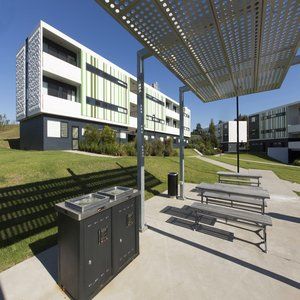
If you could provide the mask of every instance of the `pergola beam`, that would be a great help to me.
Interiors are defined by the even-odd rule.
[[[296,55],[298,56],[295,56],[291,64],[291,66],[295,65],[300,64],[300,55]]]

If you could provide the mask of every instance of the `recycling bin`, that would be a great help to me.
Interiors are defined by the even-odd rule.
[[[58,213],[58,283],[63,290],[74,299],[91,299],[110,281],[139,254],[138,212],[139,198],[139,192],[130,188],[120,187],[113,187],[99,192],[86,195],[71,199],[55,205]]]

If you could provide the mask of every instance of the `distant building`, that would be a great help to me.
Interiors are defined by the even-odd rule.
[[[249,115],[249,143],[250,151],[261,152],[267,153],[271,157],[285,163],[291,162],[300,157],[300,101],[273,108]]]
[[[137,125],[137,82],[134,76],[104,58],[46,23],[41,21],[38,26],[21,47],[16,56],[16,113],[17,119],[20,123],[21,149],[47,150],[52,149],[78,149],[78,145],[83,136],[85,125],[92,124],[101,130],[106,124],[115,130],[119,141],[124,142],[132,141],[136,137]],[[145,83],[145,139],[151,139],[158,138],[162,140],[166,138],[172,138],[176,144],[179,140],[179,104],[173,99],[159,91],[157,83],[152,86]],[[191,111],[185,106],[184,111],[184,134],[186,141],[190,136]]]
[[[236,152],[237,134],[237,122],[235,121],[229,121],[225,122],[220,122],[220,123],[216,125],[217,138],[220,144],[221,148],[223,152]],[[247,142],[247,121],[239,121],[239,139],[240,147],[239,147],[241,151],[246,150]]]
[[[236,152],[237,132],[237,128],[236,121],[221,121],[217,124],[215,124],[216,132],[216,137],[220,146],[221,150],[224,152]],[[239,121],[239,133],[240,149],[241,151],[246,150],[247,144],[247,121]],[[203,131],[208,134],[209,132],[209,127],[207,127],[203,129]]]

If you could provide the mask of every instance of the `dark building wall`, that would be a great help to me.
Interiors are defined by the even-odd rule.
[[[288,147],[288,139],[271,139],[269,140],[264,140],[250,141],[249,144],[249,148],[250,152],[263,152],[267,153],[269,147]]]
[[[259,114],[255,114],[257,115],[253,115],[249,116],[248,125],[248,130],[249,140],[255,139],[259,139],[259,129],[260,131],[259,124]]]
[[[83,140],[82,129],[85,128],[88,124],[95,126],[100,129],[107,125],[117,132],[122,132],[128,131],[128,127],[115,126],[115,125],[93,122],[85,121],[78,119],[71,118],[59,116],[49,115],[43,114],[20,122],[21,149],[28,150],[72,150],[72,127],[79,127],[79,140]],[[68,124],[68,133],[67,137],[62,137],[58,138],[54,137],[47,137],[47,121],[57,121],[64,122]],[[145,135],[149,136],[149,142],[151,136],[155,136],[156,139],[161,137],[165,138],[167,134],[157,132],[145,131]],[[129,141],[133,141],[136,133],[132,131],[132,135],[128,134],[126,139],[117,138],[117,142],[121,143],[125,143]],[[174,146],[176,148],[179,144],[179,137],[177,136],[167,135],[173,138],[175,137]]]
[[[20,121],[20,149],[25,150],[43,150],[43,118],[41,115],[36,117]]]
[[[79,140],[82,140],[82,129],[86,127],[89,124],[97,127],[101,130],[107,124],[101,123],[91,122],[70,118],[58,116],[46,115],[40,115],[20,122],[20,131],[21,149],[28,150],[72,150],[72,127],[75,126],[79,128]],[[66,122],[68,125],[68,136],[64,138],[47,137],[47,120],[54,121]],[[128,129],[124,127],[114,126],[108,124],[111,128],[117,131],[125,131]],[[119,141],[122,142],[122,139]]]

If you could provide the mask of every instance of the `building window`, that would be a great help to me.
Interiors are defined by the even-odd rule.
[[[149,94],[146,94],[146,98],[154,102],[163,106],[165,106],[165,103],[159,99]]]
[[[168,118],[166,118],[166,125],[169,126],[170,124],[170,119]]]
[[[176,112],[177,112],[177,108],[174,104],[173,106],[173,111]]]
[[[100,107],[104,109],[110,110],[116,112],[124,114],[127,114],[127,108],[121,107],[104,101],[90,97],[86,97],[86,103],[90,105]]]
[[[46,38],[44,38],[43,41],[43,51],[58,58],[71,64],[77,66],[77,54],[65,48]]]
[[[127,88],[127,84],[126,82],[119,79],[110,74],[103,71],[104,70],[99,69],[88,63],[86,63],[86,70],[101,77],[114,83],[124,88]]]
[[[177,123],[174,119],[173,121],[173,127],[176,128],[177,128]]]
[[[44,92],[51,96],[52,96],[72,101],[76,101],[77,103],[77,95],[76,97],[77,92],[77,88],[71,85],[57,81],[53,79],[44,76],[43,79],[43,86]]]
[[[133,103],[130,103],[130,117],[134,117],[137,118],[137,105]]]
[[[251,117],[251,122],[255,122],[256,121],[256,117]]]
[[[61,131],[61,138],[68,138],[68,123],[64,122],[62,122],[60,123],[61,127],[60,125],[61,129],[60,127]]]

